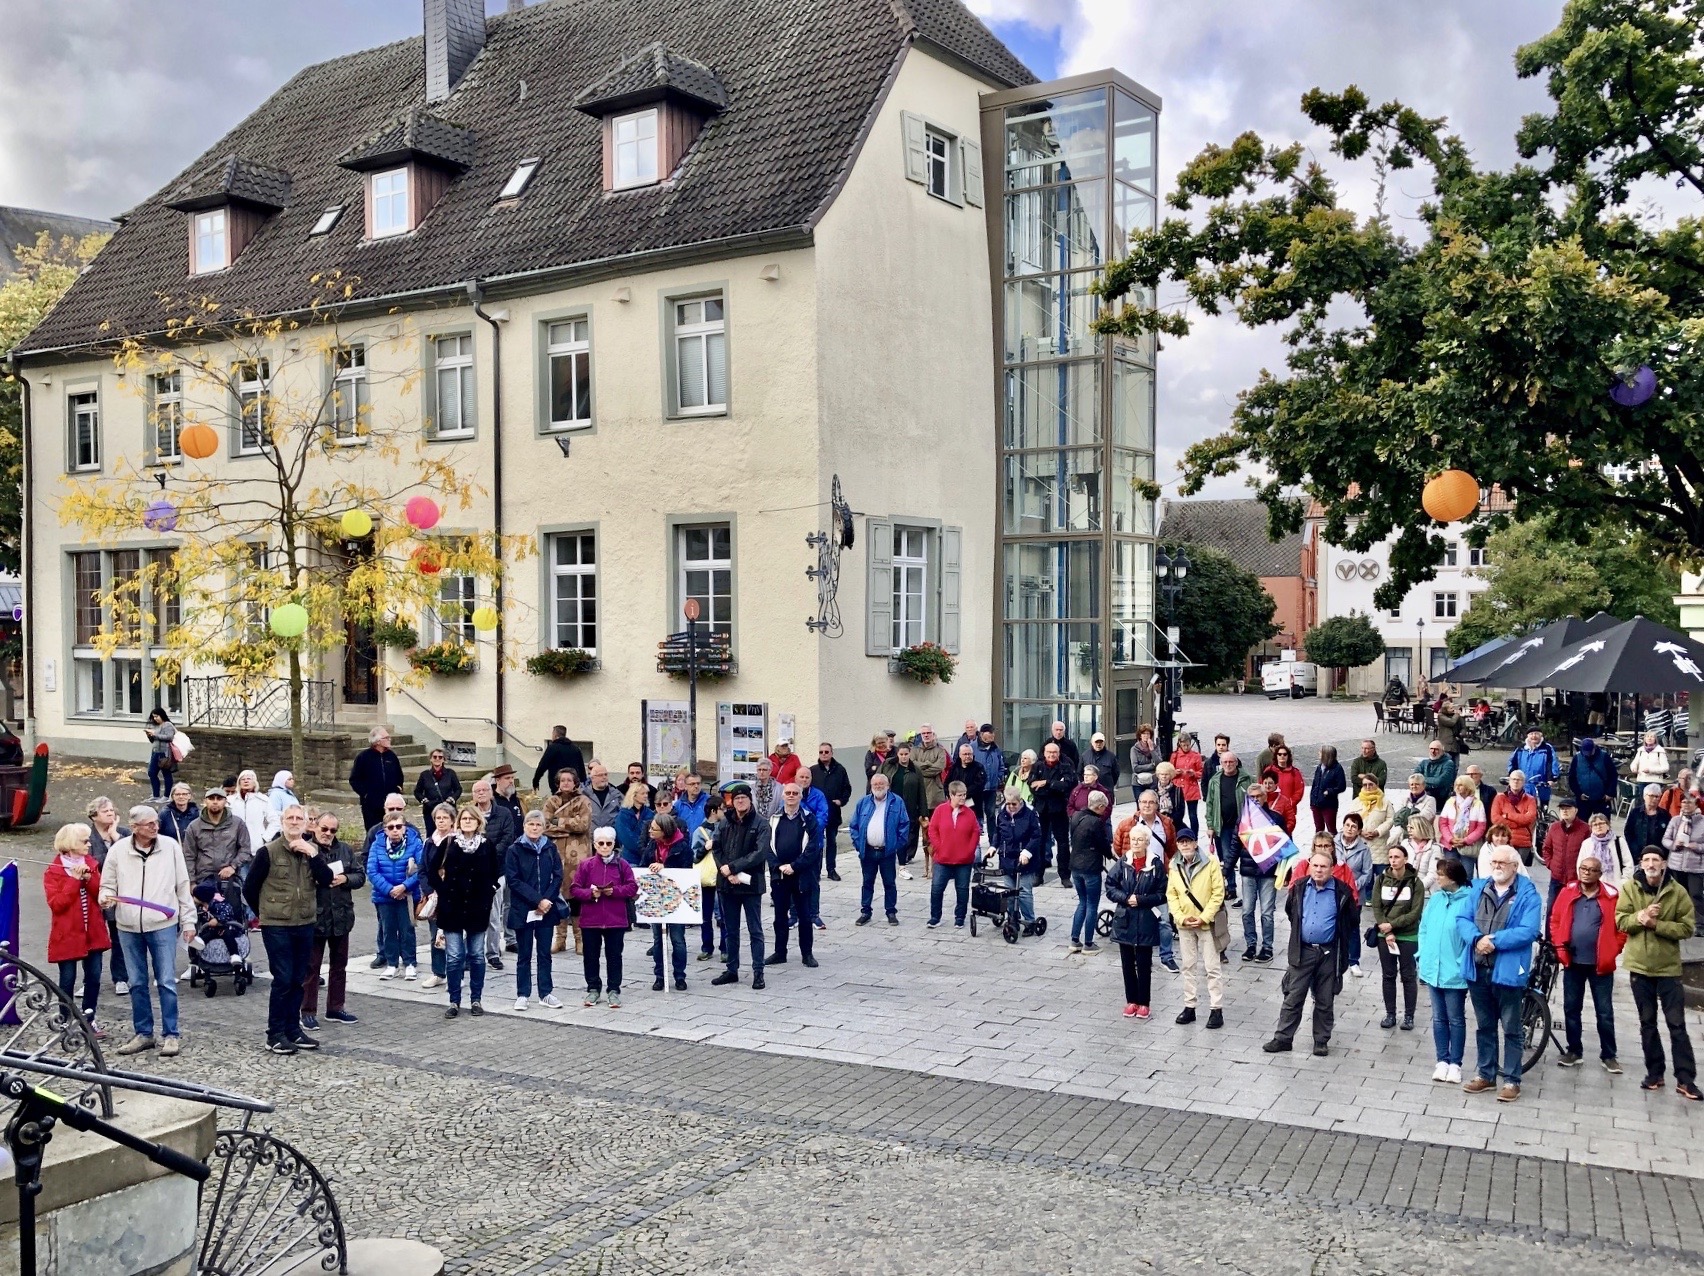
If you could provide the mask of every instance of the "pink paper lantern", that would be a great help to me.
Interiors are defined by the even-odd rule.
[[[416,496],[408,500],[405,506],[405,516],[410,525],[419,530],[429,530],[439,522],[441,515],[439,507],[431,498],[424,496]]]

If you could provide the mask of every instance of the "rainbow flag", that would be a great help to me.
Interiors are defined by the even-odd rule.
[[[1264,872],[1276,862],[1279,866],[1279,879],[1284,880],[1300,856],[1299,849],[1279,822],[1275,821],[1251,796],[1245,796],[1238,828],[1238,837],[1250,856]]]

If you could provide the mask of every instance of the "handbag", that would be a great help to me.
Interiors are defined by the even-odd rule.
[[[178,729],[169,745],[171,756],[175,762],[180,763],[186,759],[194,750],[194,744],[183,730]]]
[[[414,920],[418,922],[432,921],[436,918],[438,903],[438,892],[433,892],[423,899],[414,904],[413,911]]]

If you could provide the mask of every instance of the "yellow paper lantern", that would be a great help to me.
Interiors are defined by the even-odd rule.
[[[499,615],[496,609],[490,606],[482,606],[472,611],[471,622],[476,631],[489,632],[495,630],[499,622]]]
[[[1423,490],[1422,507],[1429,516],[1440,523],[1451,523],[1467,517],[1477,509],[1480,501],[1480,490],[1477,481],[1466,472],[1458,469],[1450,469],[1435,475],[1427,481]]]
[[[358,509],[350,509],[343,514],[340,521],[342,530],[345,536],[351,539],[359,539],[365,537],[372,531],[373,525],[372,519],[365,511]]]
[[[280,638],[291,639],[301,636],[305,631],[309,622],[308,611],[298,603],[290,602],[282,605],[272,610],[269,622],[272,632]]]

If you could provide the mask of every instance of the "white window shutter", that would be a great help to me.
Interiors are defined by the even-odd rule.
[[[962,139],[960,145],[961,149],[963,182],[963,202],[969,206],[980,207],[984,204],[982,163],[980,145]]]
[[[893,527],[891,521],[866,518],[867,574],[866,605],[866,654],[876,656],[892,655],[893,650],[893,600],[892,561]]]
[[[962,541],[962,529],[955,527],[944,527],[940,535],[940,644],[948,652],[957,655],[960,649],[961,628],[960,609]]]
[[[902,112],[902,130],[903,134],[905,174],[906,179],[921,184],[927,182],[927,142],[925,122],[921,116],[908,112]]]

